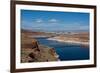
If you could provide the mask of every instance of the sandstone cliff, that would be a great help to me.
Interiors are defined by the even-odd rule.
[[[30,38],[26,35],[23,33],[21,37],[22,37],[22,38],[21,44],[22,42],[21,50],[21,61],[22,63],[31,62],[41,62],[54,61],[58,61],[59,59],[59,57],[54,49],[55,48],[53,48],[40,44],[39,43],[36,39]]]

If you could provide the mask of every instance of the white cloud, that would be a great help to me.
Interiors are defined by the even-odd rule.
[[[59,21],[56,19],[51,19],[47,21],[51,22],[55,23]]]
[[[38,23],[42,23],[44,21],[41,19],[36,19],[37,24]]]

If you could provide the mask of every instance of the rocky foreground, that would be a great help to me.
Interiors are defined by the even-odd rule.
[[[21,45],[22,45],[21,48],[21,61],[22,63],[33,62],[42,62],[55,61],[59,61],[59,57],[55,51],[54,48],[49,47],[44,45],[39,44],[39,42],[35,39],[27,37],[29,36],[24,34],[26,33],[22,33],[22,34],[21,38],[22,36],[21,40],[22,38]]]
[[[24,30],[22,30],[21,33],[21,61],[22,63],[31,62],[40,62],[55,61],[59,61],[59,57],[57,53],[55,52],[54,48],[40,44],[39,43],[36,39],[33,38],[36,37],[40,36],[39,37],[41,36],[42,37],[48,37],[48,40],[52,40],[60,42],[70,43],[75,44],[81,44],[81,46],[85,46],[85,47],[89,46],[89,34],[88,32],[73,34],[69,33],[71,34],[59,34],[51,33],[39,32],[35,32]]]

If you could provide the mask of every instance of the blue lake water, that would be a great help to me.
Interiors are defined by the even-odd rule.
[[[50,40],[47,40],[47,38],[36,38],[39,42],[41,44],[51,47],[53,47],[58,55],[59,55],[59,59],[62,61],[69,60],[85,60],[89,59],[89,47],[82,47],[81,45],[71,44],[59,42]]]

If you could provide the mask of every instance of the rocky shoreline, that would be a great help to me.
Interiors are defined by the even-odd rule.
[[[40,44],[39,43],[35,38],[33,41],[32,39],[31,45],[32,43],[32,47],[30,48],[22,49],[21,52],[21,57],[22,55],[21,60],[22,63],[31,62],[42,62],[55,61],[59,61],[59,59],[60,61],[59,56],[56,52],[54,48]]]
[[[87,45],[88,47],[89,43],[89,42],[80,41],[72,39],[73,40],[67,39],[60,39],[57,37],[52,37],[54,38],[49,38],[46,40],[53,40],[54,41],[67,43],[74,44]]]
[[[62,42],[72,44],[76,44],[80,45],[80,43],[82,47],[89,47],[89,35],[88,33],[82,34],[84,33],[74,34],[63,34],[65,35],[59,34],[60,35],[49,33],[38,32],[22,31],[21,34],[21,61],[22,63],[37,62],[46,62],[53,61],[57,61],[61,60],[59,58],[59,56],[55,50],[55,48],[44,45],[39,43],[35,38],[39,37],[46,38],[48,40],[53,40],[58,42]]]

